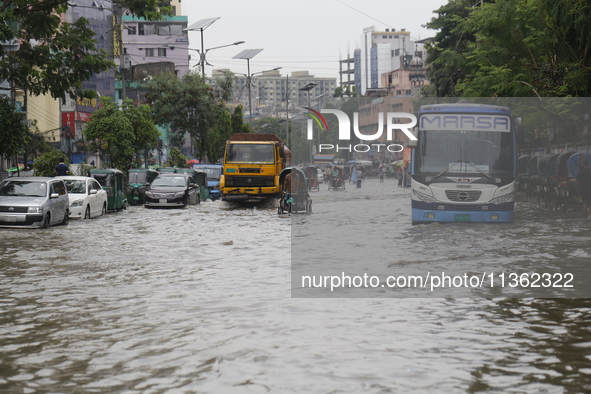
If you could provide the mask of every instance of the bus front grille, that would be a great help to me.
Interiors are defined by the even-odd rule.
[[[481,195],[481,191],[475,190],[470,191],[460,190],[446,190],[445,193],[447,197],[450,201],[459,202],[473,202],[478,201]]]

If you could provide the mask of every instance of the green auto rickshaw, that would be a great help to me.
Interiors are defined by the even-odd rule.
[[[125,192],[125,181],[124,174],[121,170],[110,168],[105,169],[91,169],[89,172],[89,176],[95,178],[107,192],[107,209],[112,211],[115,210],[125,209],[127,205],[127,200]]]
[[[195,173],[194,177],[197,184],[198,186],[199,184],[201,198],[202,200],[206,200],[210,198],[210,195],[208,187],[207,177],[207,173],[204,171],[195,171]]]
[[[199,187],[200,193],[200,200],[203,201],[207,200],[209,197],[209,190],[207,187],[207,174],[202,171],[198,171],[192,168],[176,168],[176,173],[182,173],[189,174],[194,179],[196,183]]]
[[[130,205],[143,205],[145,201],[145,193],[148,186],[160,173],[154,169],[138,168],[136,169],[130,169],[128,173],[128,181],[126,190],[127,192],[127,200]]]

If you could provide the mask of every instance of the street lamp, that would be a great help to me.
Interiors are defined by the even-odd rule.
[[[210,18],[200,20],[194,24],[182,30],[185,31],[201,31],[201,53],[203,53],[202,58],[201,67],[202,65],[202,76],[205,77],[205,53],[203,37],[203,31],[212,24],[216,21],[222,17],[216,17]]]
[[[247,78],[249,97],[249,125],[252,126],[252,111],[251,88],[251,81],[250,66],[249,61],[264,49],[247,49],[234,56],[233,59],[247,59]]]
[[[206,49],[204,50],[189,48],[186,49],[196,51],[199,53],[200,59],[198,64],[196,65],[201,65],[202,73],[202,77],[205,78],[205,64],[212,66],[212,64],[208,63],[206,60],[206,56],[209,51],[212,50],[226,47],[238,45],[245,43],[245,41],[238,41],[231,44],[223,45]],[[173,48],[175,47],[170,47]]]
[[[281,69],[282,69],[282,67],[278,67],[268,70],[266,70],[250,74],[250,70],[248,66],[248,68],[249,74],[237,73],[233,73],[237,75],[242,75],[246,76],[246,80],[248,89],[249,103],[249,122],[251,126],[252,124],[252,115],[251,96],[251,85],[252,77],[256,75],[265,73],[271,71],[275,71]],[[249,60],[248,58],[247,61]]]
[[[311,107],[310,94],[310,90],[314,88],[318,84],[314,83],[308,83],[308,84],[298,90],[302,91],[306,91],[308,96],[308,107]],[[311,138],[310,143],[310,164],[314,163],[313,162],[313,141]]]

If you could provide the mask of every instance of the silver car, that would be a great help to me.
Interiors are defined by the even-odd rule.
[[[16,177],[6,179],[0,183],[0,227],[21,228],[46,228],[56,224],[68,224],[69,218],[69,201],[66,187],[62,179],[46,177]]]

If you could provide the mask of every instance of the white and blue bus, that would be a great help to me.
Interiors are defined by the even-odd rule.
[[[516,128],[519,118],[514,119],[508,107],[478,104],[457,103],[426,105],[421,107],[418,114],[418,133],[411,166],[412,216],[412,224],[439,222],[485,222],[508,223],[513,221],[516,171]]]

